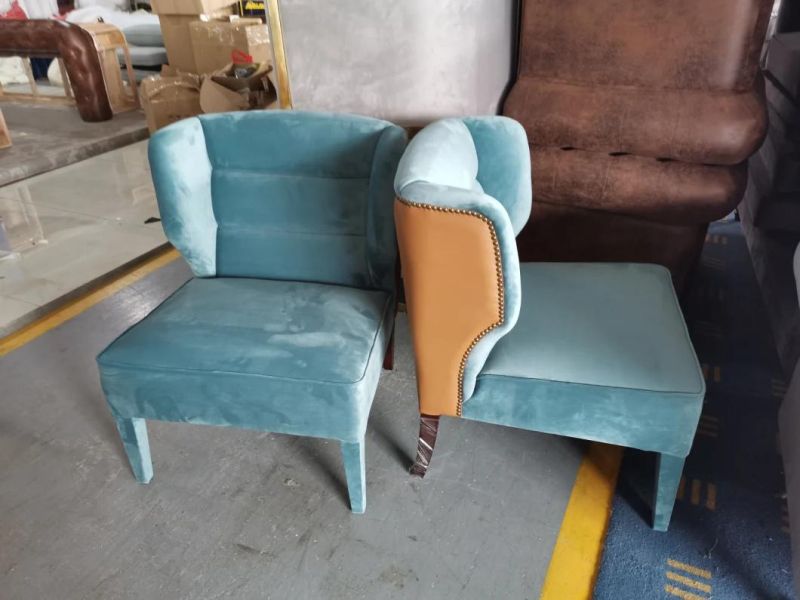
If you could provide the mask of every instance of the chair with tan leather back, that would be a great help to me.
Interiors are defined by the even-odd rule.
[[[624,263],[519,263],[515,237],[527,222],[531,211],[530,159],[525,131],[518,123],[503,116],[440,120],[419,132],[410,144],[400,162],[395,180],[395,217],[416,363],[421,420],[418,452],[412,472],[422,476],[426,473],[436,440],[440,415],[457,417],[626,446],[659,453],[658,475],[654,505],[654,529],[667,529],[684,462],[693,442],[705,391],[704,380],[682,316],[668,270],[657,265]]]

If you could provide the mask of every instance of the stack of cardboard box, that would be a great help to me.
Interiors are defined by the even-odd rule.
[[[767,136],[759,151],[749,160],[749,180],[744,202],[747,211],[755,224],[763,229],[800,232],[800,32],[777,34],[770,40],[765,74],[767,103],[769,124]]]
[[[217,112],[267,107],[275,98],[275,91],[268,77],[271,67],[271,51],[267,26],[258,18],[240,18],[236,12],[238,5],[230,0],[152,0],[152,12],[158,15],[169,63],[158,77],[145,80],[141,86],[141,101],[151,132],[172,122],[204,112]]]

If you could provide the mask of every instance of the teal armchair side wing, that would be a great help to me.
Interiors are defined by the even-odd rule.
[[[392,178],[407,141],[403,130],[387,122],[362,117],[303,112],[255,111],[208,115],[184,120],[155,133],[149,145],[150,163],[165,233],[189,264],[195,276],[148,316],[116,339],[98,357],[101,383],[137,480],[146,484],[153,474],[145,423],[147,419],[239,427],[340,440],[353,513],[365,511],[364,438],[367,420],[394,326],[396,242],[392,211]]]
[[[658,473],[654,503],[654,529],[667,529],[685,458],[691,449],[706,386],[667,269],[655,265],[616,263],[519,263],[514,239],[531,213],[530,163],[527,139],[521,125],[503,116],[442,120],[425,128],[411,141],[399,165],[395,181],[395,216],[417,371],[421,419],[419,448],[412,472],[424,476],[432,456],[440,416],[444,415],[609,443],[658,453]]]

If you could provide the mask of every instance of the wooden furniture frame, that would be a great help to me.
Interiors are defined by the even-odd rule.
[[[10,134],[1,109],[0,109],[0,149],[6,148],[12,145]]]
[[[111,107],[114,113],[121,112],[138,108],[139,104],[136,86],[136,80],[126,39],[121,30],[112,25],[104,23],[86,23],[78,24],[92,36],[102,67],[105,85]],[[122,50],[124,57],[129,87],[126,87],[122,77],[117,55],[117,50]]]
[[[10,91],[0,84],[0,99],[64,105],[75,105],[75,99],[63,61],[60,57],[56,58],[62,78],[62,84],[64,92],[64,96],[46,94],[42,94],[32,72],[30,58],[20,56],[22,63],[28,79],[29,92],[22,92]]]

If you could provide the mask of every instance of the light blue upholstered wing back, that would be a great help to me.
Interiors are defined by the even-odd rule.
[[[473,139],[478,159],[477,181],[481,184],[485,193],[497,199],[504,207],[509,215],[515,235],[519,233],[530,218],[532,203],[532,184],[529,143],[524,129],[517,121],[504,117],[472,117],[463,119]]]
[[[170,241],[181,251],[197,276],[227,276],[323,282],[366,288],[393,289],[396,247],[392,210],[392,178],[406,143],[404,130],[385,121],[350,115],[285,111],[252,111],[204,115],[178,122],[154,134],[149,146],[150,161],[164,229]]]
[[[520,271],[515,237],[528,220],[531,208],[530,158],[528,144],[523,128],[516,122],[505,117],[492,116],[442,120],[429,125],[413,138],[400,162],[395,179],[395,191],[398,196],[410,202],[478,212],[492,221],[499,242],[503,273],[504,323],[486,334],[476,345],[467,358],[463,381],[463,400],[469,399],[474,390],[476,378],[495,344],[515,326],[521,303]]]

